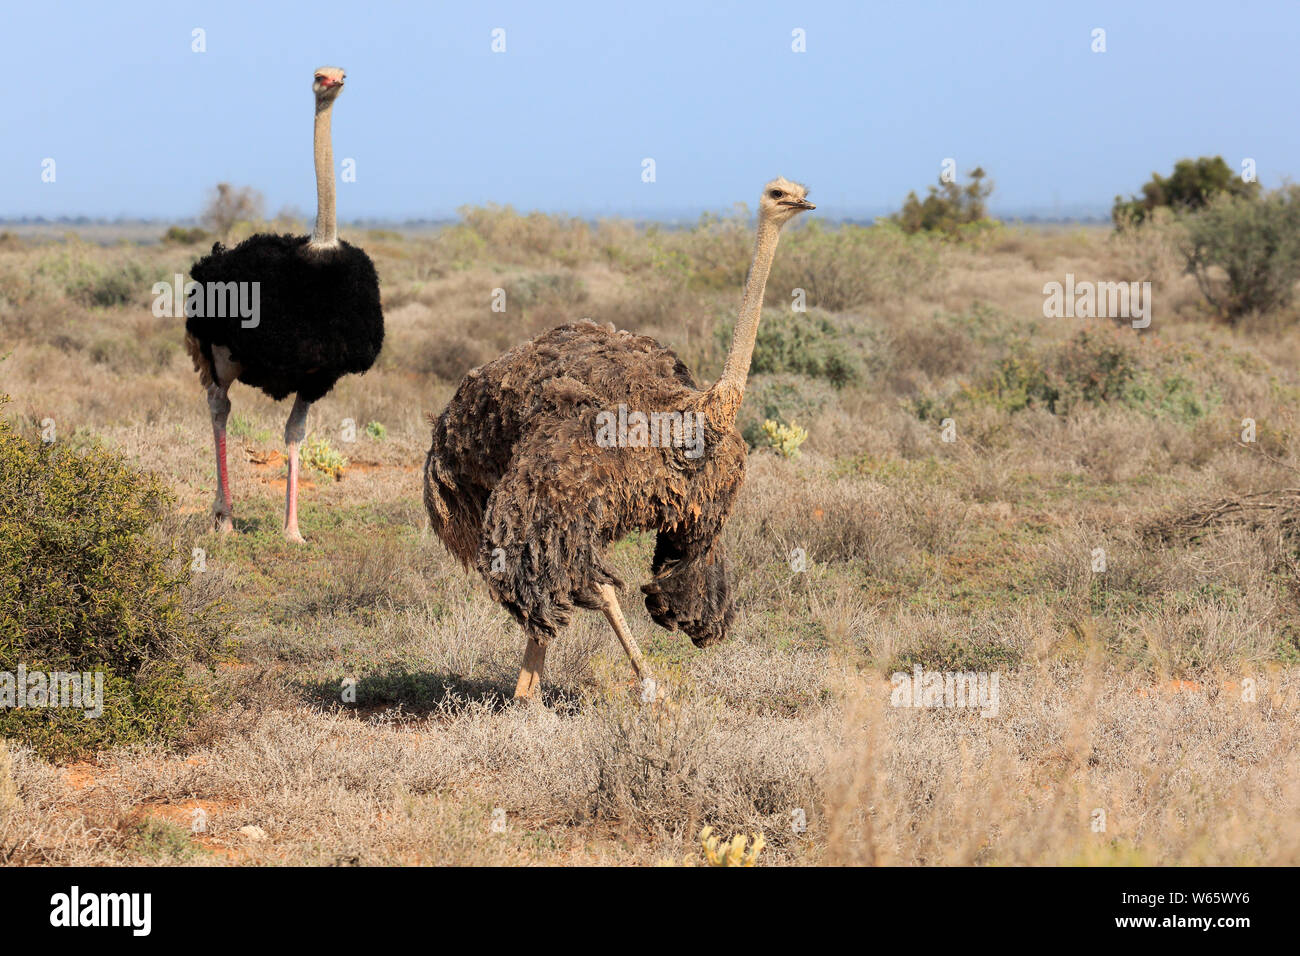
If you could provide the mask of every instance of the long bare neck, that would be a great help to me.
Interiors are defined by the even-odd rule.
[[[765,288],[780,234],[780,225],[760,217],[753,257],[746,282],[738,319],[734,329],[732,342],[722,373],[706,394],[703,405],[710,423],[719,427],[728,427],[734,424],[742,401],[759,325]]]
[[[315,116],[314,149],[318,202],[316,225],[311,238],[311,245],[317,247],[336,246],[338,242],[335,203],[335,180],[333,166],[331,127],[332,102],[318,103]]]

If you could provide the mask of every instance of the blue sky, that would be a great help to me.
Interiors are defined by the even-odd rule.
[[[268,213],[285,206],[313,212],[310,78],[316,65],[343,65],[349,79],[334,116],[335,159],[355,158],[358,181],[339,185],[340,218],[438,218],[467,203],[507,202],[521,209],[671,217],[753,203],[763,181],[777,174],[807,182],[826,216],[859,216],[896,208],[909,189],[923,190],[949,156],[963,173],[981,163],[998,184],[992,207],[1004,212],[1101,210],[1180,157],[1220,153],[1234,165],[1252,157],[1266,187],[1300,175],[1300,126],[1295,107],[1300,4],[1179,2],[719,3],[436,3],[320,0],[310,4],[241,2],[10,3],[0,15],[0,58],[7,82],[0,106],[0,215],[190,217],[218,179],[255,186],[267,196]],[[206,53],[191,52],[191,30],[206,30]],[[506,53],[491,52],[491,30],[506,30]],[[1093,28],[1106,30],[1106,53],[1091,52]],[[41,183],[41,162],[56,159],[56,182]],[[655,159],[657,182],[642,183],[641,162]],[[806,53],[791,51],[793,29],[806,30]]]

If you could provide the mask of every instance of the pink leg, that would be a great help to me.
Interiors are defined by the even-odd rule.
[[[226,431],[226,422],[230,407],[226,389],[216,384],[209,386],[208,397],[212,419],[213,433],[217,467],[218,486],[213,507],[214,523],[214,530],[220,533],[228,533],[233,530],[233,512],[227,466]]]
[[[297,442],[290,442],[287,447],[288,461],[288,476],[286,490],[286,514],[284,530],[284,534],[287,539],[296,543],[306,543],[299,531],[297,513],[297,497],[300,467]]]
[[[295,543],[306,543],[298,528],[297,499],[300,466],[299,457],[299,443],[305,436],[305,426],[309,404],[298,398],[295,402],[285,429],[286,452],[288,457],[288,477],[286,487],[286,511],[284,533],[286,539]]]

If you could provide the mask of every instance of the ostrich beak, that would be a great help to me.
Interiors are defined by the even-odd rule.
[[[782,200],[779,204],[791,207],[800,210],[811,210],[817,208],[814,204],[805,199],[792,199],[790,200]]]

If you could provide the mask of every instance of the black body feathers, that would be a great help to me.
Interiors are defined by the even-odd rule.
[[[205,288],[205,307],[214,283],[258,283],[258,325],[246,329],[238,313],[224,317],[192,315],[186,319],[187,333],[197,341],[210,364],[214,345],[228,347],[240,368],[239,381],[261,389],[277,401],[293,393],[310,403],[326,395],[342,375],[367,371],[381,351],[384,334],[378,277],[369,255],[346,242],[321,250],[310,249],[307,236],[258,234],[230,249],[214,243],[212,252],[192,265],[191,277]]]

